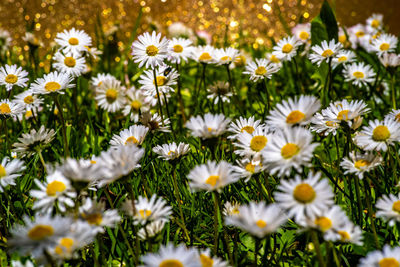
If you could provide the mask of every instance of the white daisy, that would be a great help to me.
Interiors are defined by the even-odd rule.
[[[144,263],[140,267],[185,267],[201,267],[202,265],[198,258],[198,254],[196,250],[189,248],[187,248],[182,244],[175,248],[171,243],[166,246],[161,246],[157,254],[155,253],[149,253],[141,257],[141,261]]]
[[[137,234],[141,240],[146,240],[146,239],[155,237],[156,235],[162,231],[165,225],[165,221],[163,220],[159,220],[157,221],[153,221],[144,226],[139,230]]]
[[[123,115],[126,116],[130,116],[130,120],[137,122],[139,119],[139,113],[147,112],[150,108],[149,103],[146,102],[145,97],[142,90],[138,90],[134,88],[136,87],[132,87],[126,91],[126,102],[125,106],[122,111]]]
[[[319,67],[322,62],[328,62],[334,58],[335,58],[338,52],[342,49],[342,45],[340,42],[336,43],[337,42],[333,39],[328,43],[326,40],[322,41],[321,45],[315,45],[311,47],[312,52],[309,56],[309,60],[310,59],[312,63],[317,64]]]
[[[90,83],[92,88],[96,89],[98,87],[106,80],[108,79],[112,79],[117,80],[114,76],[108,73],[100,73],[96,76],[91,78]]]
[[[360,260],[359,267],[377,267],[375,266],[384,267],[391,267],[400,266],[400,247],[397,247],[391,248],[390,245],[385,245],[382,251],[373,251],[368,253],[365,257]]]
[[[350,65],[345,65],[343,70],[343,74],[345,78],[345,81],[351,82],[355,85],[359,87],[365,86],[369,83],[372,83],[375,79],[375,73],[371,66],[364,64],[366,63],[360,62],[362,63],[354,63]]]
[[[295,37],[291,36],[293,37],[287,37],[283,39],[280,40],[273,48],[273,55],[275,55],[279,60],[284,61],[289,61],[295,56],[297,52],[297,48],[301,43],[295,40]]]
[[[153,70],[146,70],[140,77],[139,83],[141,84],[141,88],[145,95],[149,95],[157,97],[157,93],[155,85],[157,81],[157,86],[160,93],[165,93],[174,92],[172,86],[177,85],[177,79],[179,75],[176,70],[172,68],[167,65],[161,65],[155,68],[156,76],[156,80],[154,77]]]
[[[11,45],[12,39],[10,33],[6,30],[0,28],[0,52],[4,53],[5,52],[6,52]]]
[[[273,65],[275,65],[279,67],[280,68],[282,67],[282,63],[280,59],[275,55],[272,53],[267,53],[265,56],[266,59]]]
[[[368,19],[367,17],[366,24],[368,32],[376,32],[383,28],[383,15],[381,14],[372,14]]]
[[[400,222],[400,198],[392,194],[388,195],[383,195],[381,198],[380,197],[376,203],[376,210],[377,208],[376,216],[381,218],[388,222],[390,226],[394,226],[396,222]]]
[[[232,216],[240,214],[239,207],[241,206],[236,202],[232,202],[232,203],[228,201],[224,205],[223,212],[222,210],[223,215],[228,216]]]
[[[233,62],[230,66],[230,68],[241,68],[245,66],[250,59],[251,61],[251,55],[245,51],[244,50],[240,50],[238,54],[235,58]]]
[[[114,134],[110,142],[111,147],[113,147],[123,145],[141,145],[143,142],[149,130],[149,128],[142,125],[133,125],[126,129],[122,130],[119,134]]]
[[[21,105],[16,102],[13,102],[7,99],[3,99],[1,100],[0,101],[0,116],[8,117],[12,117],[14,118],[20,115],[24,112],[24,106]]]
[[[56,43],[60,46],[64,53],[72,52],[75,53],[79,53],[85,51],[87,51],[87,47],[91,46],[92,41],[91,37],[82,30],[77,30],[74,28],[70,29],[72,30],[65,30],[61,33],[57,33],[57,35],[55,39]]]
[[[264,171],[265,167],[259,159],[254,159],[244,158],[240,160],[236,160],[239,166],[234,166],[234,170],[240,177],[245,179],[245,182],[248,182],[253,175],[261,172]]]
[[[372,50],[377,53],[378,56],[382,56],[385,53],[394,52],[397,46],[398,41],[397,37],[391,34],[387,34],[385,33],[380,35],[376,38],[372,40],[371,45]]]
[[[254,61],[250,62],[246,65],[246,70],[242,73],[250,75],[250,80],[254,82],[257,82],[258,80],[265,79],[271,79],[273,73],[277,73],[280,69],[280,65],[271,63],[269,60],[265,59],[256,59],[254,63]]]
[[[370,110],[367,105],[363,100],[353,100],[349,101],[345,99],[332,103],[325,109],[321,111],[322,116],[334,127],[335,126],[334,122],[339,123],[343,121],[348,123],[349,127],[356,128],[355,126],[365,113],[366,115]]]
[[[340,165],[344,170],[344,174],[354,173],[355,174],[361,179],[363,179],[365,173],[370,171],[381,164],[382,162],[382,157],[380,156],[375,156],[374,154],[370,153],[363,154],[358,152],[353,152],[349,154],[350,158],[344,158]]]
[[[108,227],[113,228],[120,222],[121,218],[118,213],[118,211],[114,209],[110,209],[106,210],[104,202],[98,202],[89,198],[85,198],[81,207],[79,207],[79,211],[80,217],[90,225],[95,233],[102,233],[105,231],[104,227]]]
[[[153,68],[153,69],[157,66],[162,65],[163,61],[167,58],[168,54],[168,49],[169,41],[165,38],[161,38],[161,33],[157,34],[154,30],[151,35],[147,32],[139,36],[137,40],[132,44],[132,53],[133,59],[135,63],[139,63],[139,68],[143,66],[147,68]]]
[[[75,86],[72,82],[73,81],[73,77],[66,73],[59,73],[55,71],[48,74],[46,74],[41,78],[36,79],[34,83],[32,84],[31,84],[30,88],[34,94],[44,94],[57,93],[64,94],[64,90],[67,89],[71,88]]]
[[[0,85],[5,85],[7,91],[9,91],[14,87],[12,86],[26,87],[27,85],[26,81],[29,81],[28,74],[26,71],[14,64],[15,65],[6,65],[0,68]]]
[[[294,27],[291,29],[292,33],[298,41],[303,42],[301,43],[306,43],[310,40],[311,36],[311,23],[306,23],[302,24],[298,24]]]
[[[340,127],[340,123],[335,120],[331,120],[330,118],[326,117],[319,113],[316,113],[312,119],[311,121],[312,125],[310,126],[310,130],[320,134],[321,133],[325,135],[326,136],[330,134],[331,133],[333,133],[333,135],[336,135],[336,130]]]
[[[400,109],[396,110],[392,109],[392,111],[384,117],[386,118],[387,117],[391,118],[396,121],[400,123]]]
[[[209,99],[213,99],[214,106],[215,105],[217,105],[219,101],[230,103],[230,99],[233,95],[233,94],[230,90],[228,82],[220,81],[216,81],[218,82],[214,82],[211,86],[207,88],[207,94],[208,92],[207,98]]]
[[[215,49],[214,54],[215,59],[217,64],[220,65],[224,65],[231,64],[235,59],[239,52],[237,49],[230,47],[226,48]]]
[[[159,155],[159,158],[161,158],[165,160],[173,160],[183,156],[184,155],[190,152],[190,146],[187,144],[183,143],[179,143],[178,146],[174,141],[173,143],[160,145],[152,148],[153,152]]]
[[[142,115],[139,120],[142,124],[150,129],[150,131],[170,132],[170,122],[169,118],[165,118],[163,121],[161,117],[158,113],[153,114],[153,115],[149,112],[144,112],[146,113],[142,113]]]
[[[340,235],[340,239],[338,241],[342,242],[343,243],[348,243],[355,244],[360,246],[362,245],[362,241],[363,235],[362,236],[363,231],[361,229],[358,225],[354,225],[349,219],[343,226],[339,227],[336,229],[336,233]]]
[[[239,117],[239,118],[230,123],[228,130],[228,131],[233,133],[234,134],[228,136],[228,139],[236,139],[240,133],[242,133],[245,131],[250,134],[252,134],[257,128],[262,127],[263,127],[263,125],[260,120],[255,120],[254,116],[252,116],[248,118],[243,117]]]
[[[80,190],[96,183],[97,180],[106,175],[106,168],[98,158],[94,157],[92,160],[84,159],[79,159],[67,158],[63,160],[61,164],[56,167],[66,178],[70,180],[72,184],[75,188]]]
[[[31,156],[42,150],[49,145],[50,142],[54,139],[55,135],[55,131],[52,129],[47,129],[42,125],[37,132],[34,128],[28,133],[23,133],[22,136],[18,138],[18,142],[13,144],[13,152],[16,152],[20,157]]]
[[[200,63],[211,64],[216,62],[216,57],[215,59],[214,52],[215,48],[209,45],[205,45],[207,46],[200,46],[194,47],[194,48],[192,52],[192,59]]]
[[[153,194],[150,199],[140,196],[139,196],[138,200],[135,200],[135,211],[133,214],[133,208],[131,205],[131,200],[127,201],[124,205],[126,210],[127,210],[129,215],[133,216],[134,224],[145,224],[151,221],[161,221],[168,222],[172,213],[172,207],[168,206],[166,201],[154,194]]]
[[[191,56],[193,48],[191,40],[183,38],[177,38],[173,37],[169,42],[168,48],[169,52],[168,59],[170,62],[180,64],[181,62],[182,61],[187,62],[187,61]]]
[[[353,51],[349,50],[340,50],[332,60],[334,68],[341,64],[346,64],[351,63],[356,61],[356,55]]]
[[[259,127],[250,134],[246,131],[243,132],[237,135],[237,142],[233,144],[239,149],[235,149],[234,153],[246,157],[256,157],[256,158],[260,156],[262,151],[266,148],[267,144],[271,139],[272,136],[268,133],[268,129],[264,127]]]
[[[121,82],[117,80],[113,79],[107,79],[102,82],[100,86],[96,88],[96,96],[95,98],[99,106],[105,110],[113,113],[120,110],[124,105],[126,100],[125,97],[125,88],[121,86]]]
[[[25,110],[30,110],[39,108],[43,101],[40,97],[34,94],[33,94],[32,90],[27,90],[15,96],[15,98],[14,102],[23,106]]]
[[[54,56],[53,58],[54,62],[53,63],[53,67],[61,73],[65,73],[68,74],[73,77],[77,77],[79,76],[85,71],[86,67],[86,63],[85,58],[80,55],[82,54],[73,53],[71,52],[64,54],[58,51]]]
[[[211,254],[210,250],[208,247],[207,249],[199,251],[198,256],[202,267],[227,267],[229,266],[228,262],[226,262],[221,259],[217,257],[212,257]]]
[[[369,40],[369,35],[367,34],[367,30],[365,26],[362,24],[357,24],[347,29],[347,31],[349,36],[349,40],[353,49],[356,49],[359,44],[360,46],[363,42],[364,43]]]
[[[226,132],[226,128],[230,121],[230,119],[225,117],[223,114],[218,114],[214,115],[210,113],[206,113],[203,118],[199,115],[190,119],[186,124],[186,128],[190,129],[191,133],[194,137],[200,137],[203,139],[218,137]]]
[[[5,188],[9,185],[16,185],[15,180],[17,178],[21,176],[21,172],[25,169],[24,162],[18,159],[14,159],[10,160],[8,157],[4,157],[1,162],[0,167],[0,192],[3,192]]]
[[[384,53],[383,55],[379,57],[379,59],[382,64],[385,68],[392,67],[398,67],[400,64],[400,55],[393,53]]]

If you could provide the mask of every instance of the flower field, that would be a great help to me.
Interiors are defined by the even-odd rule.
[[[376,14],[352,27],[339,25],[329,4],[325,1],[318,16],[309,23],[300,23],[291,29],[291,34],[267,47],[255,48],[245,42],[212,44],[207,33],[198,34],[181,23],[173,24],[167,36],[155,31],[142,33],[134,32],[130,49],[122,52],[107,38],[93,38],[83,30],[71,28],[59,33],[45,55],[37,53],[38,43],[30,33],[25,36],[31,52],[29,59],[22,64],[9,48],[10,36],[7,31],[0,31],[0,266],[149,266],[172,267],[281,266],[363,266],[400,267],[400,207],[399,150],[400,134],[399,83],[400,47],[397,37],[389,33],[382,15]],[[53,59],[49,68],[38,65],[41,56]]]

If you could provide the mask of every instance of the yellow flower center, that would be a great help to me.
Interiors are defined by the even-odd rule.
[[[343,231],[338,231],[338,233],[341,237],[341,241],[345,241],[350,240],[351,237],[350,236],[348,233],[349,232]]]
[[[140,216],[144,219],[148,218],[152,213],[151,210],[143,209],[139,210],[139,212]]]
[[[255,130],[254,127],[250,126],[244,126],[241,130],[242,133],[245,131],[250,134],[252,134],[254,131]]]
[[[361,79],[365,77],[363,76],[365,76],[363,72],[358,71],[354,71],[356,72],[353,72],[353,76],[358,79]]]
[[[98,162],[94,160],[90,160],[91,165],[92,164],[96,164]]]
[[[166,84],[167,80],[168,79],[164,76],[157,76],[156,78],[157,86],[162,86]],[[155,81],[153,81],[153,84],[155,84]]]
[[[361,168],[369,165],[370,163],[369,161],[362,159],[361,160],[357,160],[354,164],[354,167],[360,170]]]
[[[282,52],[285,53],[289,53],[293,50],[293,46],[290,44],[289,43],[285,44],[282,48]]]
[[[215,187],[215,186],[220,179],[220,176],[218,175],[212,175],[210,176],[209,176],[205,182],[207,184],[213,186],[211,187]]]
[[[168,260],[163,260],[159,265],[159,267],[184,267],[183,263],[181,261],[174,259],[166,259]]]
[[[229,56],[224,56],[219,59],[222,61],[230,61],[233,59]]]
[[[146,54],[149,56],[156,56],[158,54],[159,50],[156,46],[152,45],[151,45],[147,47],[146,50]]]
[[[141,102],[137,100],[133,100],[131,103],[131,107],[132,109],[137,111],[141,108],[142,104]]]
[[[211,127],[209,127],[207,128],[208,132],[212,132],[213,130],[213,128]]]
[[[400,111],[399,113],[395,115],[395,120],[399,122],[400,122]]]
[[[379,261],[379,267],[399,267],[400,265],[400,263],[394,258],[384,258]]]
[[[51,82],[46,83],[44,87],[46,91],[50,92],[54,92],[60,89],[61,89],[61,85],[58,83],[53,81]]]
[[[10,114],[11,112],[10,106],[6,103],[2,103],[1,105],[0,103],[0,114]]]
[[[340,120],[345,120],[345,121],[349,120],[349,110],[343,110],[339,112],[337,116],[337,119]]]
[[[32,116],[33,114],[31,110],[27,110],[25,114],[25,118],[28,118]]]
[[[275,55],[271,55],[270,57],[270,61],[274,63],[279,63],[280,61]]]
[[[347,57],[346,56],[342,56],[338,58],[338,62],[342,62],[347,61]]]
[[[394,202],[392,206],[392,210],[398,213],[400,213],[400,200],[398,200]]]
[[[341,35],[339,37],[339,42],[343,44],[347,41],[347,38],[345,34]]]
[[[378,125],[373,131],[372,138],[374,141],[386,141],[390,136],[391,135],[389,130],[388,130],[387,126],[382,125]]]
[[[139,143],[138,142],[138,140],[133,136],[131,136],[127,138],[125,142],[125,145],[130,145]]]
[[[58,181],[53,181],[47,185],[46,192],[48,196],[54,196],[58,193],[56,192],[62,192],[66,189],[66,185],[62,182]]]
[[[183,51],[183,47],[180,45],[178,44],[173,46],[173,51],[176,53],[181,53]]]
[[[268,141],[267,137],[261,135],[259,136],[255,136],[251,139],[250,144],[250,148],[254,151],[258,152],[262,150],[266,145]]]
[[[91,214],[82,214],[82,216],[89,224],[94,225],[100,225],[102,222],[103,218],[101,213],[93,213]]]
[[[200,61],[208,61],[212,59],[212,58],[208,52],[205,52],[201,54],[199,58]]]
[[[309,37],[309,33],[305,31],[302,31],[301,33],[300,31],[299,38],[303,40],[307,40]]]
[[[79,44],[79,40],[77,38],[73,37],[71,37],[68,42],[69,42],[70,45],[78,45]]]
[[[248,163],[245,167],[246,171],[251,172],[249,173],[254,173],[255,171],[255,165],[251,164],[253,163]]]
[[[214,262],[212,258],[207,256],[208,255],[202,254],[200,254],[200,260],[202,267],[212,267]]]
[[[256,224],[259,228],[263,228],[267,226],[267,224],[263,219],[262,221],[261,219],[257,221]]]
[[[106,96],[106,99],[108,103],[112,103],[117,99],[118,95],[118,91],[116,89],[112,88],[108,89],[107,89],[105,96]]]
[[[377,28],[380,26],[380,21],[376,19],[374,19],[373,21],[372,19],[371,25],[372,27]]]
[[[177,153],[174,151],[170,150],[167,154],[169,156],[174,155]]]
[[[326,121],[326,123],[325,124],[329,127],[333,127],[337,124],[333,121]]]
[[[330,49],[326,49],[328,50],[323,51],[322,56],[325,57],[329,57],[333,55],[335,53]]]
[[[366,34],[362,31],[359,31],[354,34],[359,38],[364,36]]]
[[[28,237],[33,240],[38,241],[42,240],[53,235],[54,234],[54,230],[52,226],[48,225],[46,225],[38,224],[28,231]]]
[[[76,63],[76,60],[72,57],[65,57],[64,62],[65,65],[71,68],[75,67]]]
[[[18,76],[17,76],[13,74],[9,74],[5,77],[5,81],[8,83],[15,84],[18,80]]]
[[[294,110],[287,116],[286,121],[287,123],[291,124],[295,124],[300,122],[305,119],[305,114],[298,110]]]
[[[311,202],[315,199],[316,195],[315,191],[313,188],[313,187],[306,183],[302,183],[298,185],[294,188],[293,195],[294,199],[304,204],[310,203]]]
[[[315,220],[315,224],[324,232],[328,230],[332,227],[332,222],[329,218],[325,217],[320,217]]]
[[[260,66],[255,70],[255,74],[258,75],[263,75],[267,73],[267,71],[265,67],[264,66]]]
[[[54,252],[58,254],[61,255],[63,254],[63,247],[69,254],[72,250],[72,247],[74,243],[74,240],[70,238],[62,238],[60,241],[58,247],[57,245]]]
[[[7,172],[6,174],[6,170],[5,167],[0,164],[0,179],[6,176]]]
[[[281,150],[281,154],[284,159],[289,159],[293,157],[294,156],[299,153],[300,149],[298,145],[293,143],[289,143],[285,145],[284,145]]]
[[[390,46],[390,44],[386,43],[382,43],[379,48],[381,51],[385,51],[389,50]]]
[[[24,102],[27,104],[32,104],[34,102],[34,98],[30,95],[29,95],[24,98]]]

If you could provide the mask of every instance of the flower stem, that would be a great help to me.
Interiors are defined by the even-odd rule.
[[[47,170],[45,162],[40,149],[37,151],[37,152],[42,165],[43,165],[43,168],[44,172],[48,173],[47,172]]]
[[[214,244],[214,249],[213,254],[216,255],[217,255],[218,251],[219,237],[219,203],[218,205],[219,199],[219,194],[215,191],[213,192],[214,204],[214,237],[215,235]]]
[[[395,81],[395,76],[393,73],[391,76],[391,91],[392,101],[392,105],[393,109],[396,109],[396,98]]]
[[[185,223],[184,216],[182,208],[182,203],[179,192],[178,183],[177,185],[176,170],[175,165],[173,168],[173,180],[174,190],[175,196],[178,202],[179,211],[182,223],[183,229],[187,238],[188,242],[190,242],[190,239],[188,231]]]
[[[186,117],[185,114],[184,105],[181,92],[181,85],[180,74],[177,79],[177,89],[178,101],[182,117],[183,123],[187,122],[186,121]],[[176,69],[179,74],[179,65],[180,64],[176,63]]]
[[[368,211],[368,214],[370,218],[371,222],[371,227],[373,232],[376,249],[380,249],[379,239],[378,238],[376,230],[375,223],[373,216],[373,212],[371,202],[371,198],[370,200],[371,194],[371,189],[369,185],[369,180],[366,176],[366,179],[364,179],[364,183],[366,199]]]
[[[318,235],[316,231],[312,230],[311,231],[311,237],[314,244],[315,249],[317,256],[317,258],[320,264],[318,265],[321,267],[325,267],[326,265],[323,259],[323,256],[320,249],[320,244],[318,239]]]
[[[157,97],[158,101],[158,105],[161,118],[162,122],[162,125],[164,125],[164,119],[163,115],[161,102],[160,95],[157,82],[157,76],[155,68],[153,70],[154,82],[156,89]]]
[[[63,111],[57,95],[54,95],[54,100],[58,110],[58,112],[60,116],[60,121],[62,128],[62,132],[64,147],[64,156],[65,158],[69,156],[69,151],[67,138],[66,133],[66,126],[63,114]]]

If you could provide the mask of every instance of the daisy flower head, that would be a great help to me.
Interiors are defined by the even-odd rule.
[[[43,183],[37,179],[33,180],[39,189],[38,190],[34,189],[30,191],[30,194],[33,198],[37,198],[33,205],[33,209],[39,211],[44,214],[51,214],[53,210],[56,203],[60,212],[65,212],[67,207],[74,207],[75,203],[75,199],[77,195],[75,191],[72,187],[69,180],[63,176],[61,172],[56,170],[52,173],[48,175]]]
[[[228,201],[224,205],[223,212],[222,210],[223,215],[228,216],[234,216],[240,214],[239,207],[241,206],[236,202],[232,202],[232,203]]]
[[[376,216],[381,218],[388,222],[390,226],[394,226],[396,222],[400,222],[400,197],[392,194],[388,195],[384,195],[380,198],[378,200],[376,203],[376,210],[377,208]]]
[[[145,101],[152,107],[156,107],[158,104],[159,103],[163,106],[165,102],[164,98],[166,98],[168,102],[168,100],[171,96],[170,92],[165,92],[159,91],[159,94],[158,94],[156,90],[152,90],[148,91],[142,90],[143,94],[145,97]],[[173,89],[174,88],[170,87],[166,87],[166,89],[170,90],[172,93]],[[161,97],[159,98],[158,99],[158,95]],[[159,99],[160,101],[157,100]]]
[[[14,87],[12,86],[26,87],[27,85],[26,81],[29,81],[28,74],[26,71],[14,64],[15,65],[6,65],[0,68],[0,85],[5,85],[7,91],[9,91]]]
[[[309,23],[305,23],[303,24],[298,24],[294,27],[291,29],[293,35],[296,39],[297,40],[303,43],[308,43],[310,39],[311,35],[311,24]]]
[[[179,76],[178,72],[173,68],[172,68],[167,65],[161,65],[155,68],[156,78],[154,76],[153,70],[146,70],[140,77],[139,83],[141,84],[141,89],[147,95],[156,96],[157,93],[156,88],[156,83],[160,93],[168,93],[174,91],[172,87],[177,84],[177,79]]]
[[[369,35],[368,35],[366,27],[362,24],[357,24],[353,26],[348,28],[347,31],[349,36],[349,40],[353,49],[356,49],[358,45],[362,45],[364,43],[369,40]]]
[[[344,27],[339,27],[338,37],[338,41],[345,47],[348,47],[348,37],[346,31],[342,28]]]
[[[333,197],[333,193],[331,187],[326,179],[320,179],[321,175],[320,173],[312,173],[311,171],[306,179],[302,180],[300,176],[296,175],[294,179],[286,180],[281,179],[281,183],[278,187],[278,191],[274,194],[276,202],[281,208],[287,211],[289,217],[294,217],[296,222],[300,222],[304,221],[305,217],[311,217],[319,214],[330,207],[334,204]]]
[[[363,100],[353,100],[349,101],[345,99],[342,100],[332,103],[325,109],[321,111],[322,116],[328,120],[329,124],[333,125],[334,127],[334,123],[346,122],[351,128],[355,129],[360,120],[364,114],[367,114],[370,110],[367,105]]]
[[[43,101],[41,98],[33,93],[32,90],[27,90],[15,96],[15,98],[14,102],[23,106],[25,110],[30,110],[39,108]]]
[[[122,86],[120,81],[113,79],[107,79],[102,82],[100,86],[96,88],[96,95],[95,99],[100,107],[105,110],[113,113],[119,111],[124,105],[126,100],[125,97],[125,88]]]
[[[98,87],[106,80],[108,79],[112,79],[117,80],[114,76],[108,73],[100,73],[96,76],[91,78],[90,83],[92,88],[96,89]]]
[[[192,59],[200,63],[209,64],[215,63],[217,60],[214,55],[215,49],[215,48],[210,45],[205,45],[207,46],[200,46],[194,47],[194,48],[192,52]]]
[[[81,75],[86,69],[86,62],[84,57],[76,52],[75,53],[71,52],[67,53],[64,54],[59,51],[58,50],[53,57],[54,62],[53,63],[53,67],[58,71],[61,73],[65,73],[68,74],[73,77],[77,77]]]
[[[110,142],[111,147],[114,147],[122,145],[141,145],[143,142],[149,130],[149,128],[142,125],[133,125],[126,129],[122,130],[119,134],[115,134],[112,138]]]
[[[186,124],[186,128],[188,128],[191,132],[192,136],[196,137],[200,137],[203,139],[218,137],[226,132],[227,125],[232,121],[228,118],[227,118],[222,114],[217,114],[215,115],[210,113],[206,113],[203,117],[199,115],[190,119]]]
[[[245,179],[245,182],[248,182],[253,175],[261,172],[264,171],[265,167],[262,163],[260,159],[256,159],[244,158],[240,160],[237,160],[238,166],[234,166],[234,170],[240,177]]]
[[[317,64],[319,67],[322,62],[328,62],[333,59],[342,48],[342,44],[340,42],[336,43],[336,42],[333,38],[329,43],[325,40],[319,45],[315,45],[311,47],[312,52],[309,57],[312,63]]]
[[[304,166],[310,167],[314,149],[320,144],[318,143],[312,143],[313,136],[308,130],[301,127],[295,127],[291,128],[286,128],[280,131],[276,131],[272,136],[270,142],[262,152],[263,159],[263,163],[270,174],[278,174],[278,176],[289,176],[291,172],[292,168],[301,173],[303,165]]]
[[[250,75],[250,80],[254,82],[256,82],[263,79],[271,79],[273,73],[277,73],[280,69],[280,65],[271,63],[269,60],[265,59],[256,59],[254,63],[254,61],[250,62],[246,65],[245,71],[242,73]]]
[[[208,248],[204,250],[200,250],[198,253],[199,261],[201,262],[201,266],[214,267],[229,267],[229,264],[221,259],[217,257],[212,257],[211,252],[209,248]]]
[[[5,52],[11,45],[12,39],[10,33],[6,30],[0,28],[0,52]]]
[[[302,43],[296,41],[295,37],[291,36],[293,37],[287,37],[280,40],[277,44],[277,45],[273,47],[273,55],[275,55],[279,60],[284,61],[289,61],[296,55],[298,46]]]
[[[364,175],[364,173],[368,172],[380,165],[381,165],[382,161],[382,157],[381,156],[377,156],[371,153],[367,153],[363,154],[358,152],[353,152],[349,154],[350,158],[344,158],[340,164],[341,167],[345,170],[344,174],[354,173],[356,175],[361,179],[363,179]]]
[[[386,53],[394,52],[397,46],[398,42],[398,38],[391,34],[387,34],[385,33],[380,35],[376,38],[372,40],[371,45],[372,50],[377,53],[378,56],[381,56]]]
[[[193,48],[191,40],[184,38],[178,38],[174,37],[169,41],[168,48],[169,52],[168,59],[170,62],[180,64],[181,62],[182,61],[187,62],[187,60],[191,57]]]
[[[160,145],[153,147],[153,152],[159,155],[159,158],[161,158],[165,160],[174,160],[179,158],[183,156],[188,153],[189,153],[190,149],[189,145],[184,143],[180,143],[177,145],[174,141],[173,143]]]
[[[134,41],[131,48],[132,52],[131,54],[135,63],[139,63],[139,69],[143,66],[147,68],[153,68],[153,69],[157,66],[162,65],[164,61],[168,55],[168,48],[169,42],[166,38],[162,38],[160,33],[157,34],[154,30],[151,34],[146,32],[138,37],[138,40]]]
[[[139,120],[139,113],[142,112],[147,112],[150,108],[149,103],[147,103],[145,95],[144,95],[142,90],[138,90],[134,87],[132,87],[126,91],[126,102],[125,106],[122,111],[123,115],[126,116],[130,116],[130,120],[132,120],[136,122]]]
[[[30,89],[32,90],[34,94],[44,94],[57,93],[64,94],[64,90],[66,89],[73,88],[74,84],[72,83],[73,79],[69,74],[55,71],[48,74],[46,74],[41,78],[36,79],[34,83],[32,84],[31,85]]]
[[[182,244],[175,248],[171,243],[166,246],[161,246],[158,253],[149,253],[141,257],[141,261],[144,263],[139,267],[201,267],[202,265],[198,258],[198,252],[191,248],[187,248]]]
[[[145,240],[149,238],[153,238],[154,237],[162,231],[165,225],[165,221],[161,220],[156,220],[158,221],[153,221],[144,226],[139,230],[137,234],[141,240]]]
[[[232,63],[235,59],[239,53],[240,52],[236,49],[232,47],[227,47],[229,48],[225,48],[215,49],[214,54],[214,56],[218,65],[228,65]]]
[[[242,133],[245,131],[250,134],[252,134],[257,128],[262,127],[263,127],[263,125],[260,120],[255,120],[254,116],[252,116],[248,118],[243,117],[239,117],[239,118],[230,123],[228,130],[229,132],[233,133],[232,135],[228,136],[228,139],[236,139],[240,133]]]
[[[381,14],[372,14],[368,19],[367,17],[366,24],[368,32],[376,32],[382,29],[383,27],[383,15]]]
[[[371,66],[366,64],[362,62],[358,63],[353,63],[350,65],[345,65],[343,70],[343,74],[345,78],[345,81],[351,82],[355,85],[359,87],[365,86],[369,83],[372,83],[375,79],[375,73]]]
[[[238,68],[245,67],[248,61],[251,60],[251,56],[246,51],[240,50],[233,61],[233,62],[230,66],[230,68]]]
[[[71,52],[76,53],[80,53],[88,50],[86,48],[91,46],[92,40],[90,36],[85,32],[82,30],[77,30],[73,28],[68,31],[69,30],[64,30],[63,32],[59,33],[57,33],[55,40],[58,45],[61,46],[61,50],[65,53]]]
[[[28,133],[23,133],[22,136],[18,138],[18,142],[13,144],[13,152],[16,152],[20,157],[31,156],[42,150],[48,146],[50,142],[54,139],[55,135],[55,131],[52,129],[47,129],[42,125],[38,131],[33,129]]]
[[[129,215],[133,216],[134,224],[145,224],[151,221],[161,221],[168,222],[170,217],[172,213],[172,209],[163,198],[157,197],[157,195],[153,194],[150,199],[140,196],[135,202],[135,209],[133,213],[133,208],[130,200],[124,204],[124,208]]]
[[[269,131],[266,127],[259,127],[250,134],[246,131],[243,132],[237,135],[236,141],[234,144],[237,148],[233,153],[246,157],[252,157],[256,158],[260,156],[262,152],[267,146],[268,142],[270,141],[272,137]]]
[[[1,100],[0,101],[0,117],[10,117],[14,118],[20,115],[24,112],[24,106],[23,106],[18,103],[14,101],[11,101],[7,99],[3,99]]]
[[[340,123],[339,122],[335,120],[331,120],[331,119],[325,116],[324,116],[320,113],[316,113],[312,119],[311,121],[312,125],[310,126],[310,130],[319,134],[323,134],[326,136],[330,134],[331,133],[336,136],[336,130],[340,127]]]
[[[379,59],[382,64],[385,68],[394,68],[399,66],[400,64],[400,55],[393,53],[384,53],[383,55],[379,57]]]
[[[247,205],[239,206],[239,215],[229,216],[225,217],[225,223],[228,225],[232,225],[238,227],[251,234],[259,238],[263,238],[267,235],[271,233],[276,232],[278,229],[287,219],[283,212],[278,205],[274,204],[266,205],[264,201],[257,203],[251,202]]]
[[[347,243],[354,244],[361,246],[363,243],[362,241],[363,237],[363,233],[361,229],[358,225],[356,225],[349,220],[348,221],[347,219],[345,224],[337,228],[334,234],[336,236],[336,234],[340,235],[340,238],[336,241],[339,241],[343,243]],[[332,239],[335,238],[336,240],[336,237],[330,238]]]
[[[213,191],[215,190],[220,191],[223,187],[227,185],[235,182],[240,179],[239,175],[234,172],[233,165],[225,161],[222,161],[218,163],[214,161],[209,161],[205,164],[199,165],[193,168],[188,175],[189,185],[192,190],[200,190]]]
[[[332,60],[334,68],[341,64],[346,64],[351,63],[356,61],[356,55],[353,51],[349,50],[340,50]]]
[[[272,53],[267,53],[265,56],[266,59],[273,65],[275,65],[279,67],[280,68],[282,67],[282,63],[280,59],[275,55]]]
[[[153,114],[153,115],[149,112],[144,112],[146,113],[142,113],[142,115],[139,120],[144,126],[148,127],[150,131],[170,132],[170,122],[169,118],[165,118],[164,121],[161,116],[157,113]]]
[[[371,151],[373,150],[378,151],[386,151],[389,146],[394,144],[394,142],[400,142],[400,123],[390,117],[386,117],[383,121],[376,120],[370,121],[368,126],[364,126],[362,130],[359,134],[355,136],[354,141],[356,145],[364,150]]]
[[[233,94],[230,90],[228,82],[220,81],[216,81],[218,82],[214,82],[211,86],[207,88],[208,95],[207,96],[208,99],[214,99],[213,104],[217,105],[219,101],[229,103],[230,99],[233,95]]]
[[[266,123],[270,126],[274,128],[280,128],[282,129],[288,126],[291,127],[295,125],[303,126],[308,124],[311,120],[315,112],[319,111],[321,104],[319,99],[314,96],[308,95],[302,95],[282,101],[282,103],[277,104],[275,108],[271,111]]]
[[[396,247],[392,248],[388,244],[384,246],[382,251],[373,251],[368,253],[365,257],[360,260],[359,267],[373,267],[377,266],[384,267],[391,267],[400,266],[400,247]]]
[[[22,175],[21,171],[25,170],[24,162],[18,159],[11,159],[7,157],[4,157],[1,162],[0,167],[0,192],[3,192],[5,188],[9,185],[16,185],[14,180]]]
[[[387,117],[391,118],[396,121],[400,123],[400,109],[394,110],[396,109],[392,109],[392,111],[384,117],[386,118]]]

